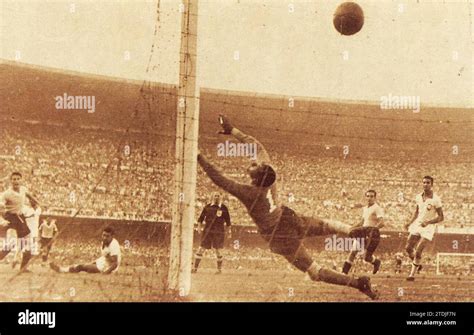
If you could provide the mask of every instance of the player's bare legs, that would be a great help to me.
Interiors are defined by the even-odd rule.
[[[381,261],[373,255],[380,241],[380,233],[378,228],[374,227],[354,227],[348,235],[352,238],[356,238],[352,246],[352,251],[348,259],[344,264],[342,272],[347,274],[350,270],[355,259],[355,257],[358,251],[365,251],[364,261],[373,265],[373,274],[376,274],[379,270],[381,265]],[[364,241],[362,246],[359,241]]]
[[[405,249],[409,257],[413,262],[415,258],[415,247],[420,240],[422,238],[418,235],[412,235],[410,234],[407,240],[407,243]]]
[[[359,251],[357,249],[353,248],[354,250],[351,251],[348,258],[344,263],[342,272],[346,274],[348,274],[354,262]]]
[[[30,260],[32,256],[31,251],[28,244],[24,244],[30,237],[25,237],[27,238],[15,239],[15,241],[11,241],[10,245],[6,244],[4,249],[0,251],[0,260],[2,260],[13,250],[15,253],[12,265],[13,269],[18,262],[18,256],[21,252],[22,256],[20,267],[20,272],[30,272],[27,269],[27,265]]]
[[[17,250],[18,246],[17,238],[9,236],[9,234],[6,234],[5,241],[7,241],[3,244],[3,248],[0,252],[0,261],[2,260],[9,255],[11,251],[15,251],[15,255],[13,257],[13,263],[17,262],[16,261],[17,256],[16,256],[18,249]]]
[[[61,273],[77,273],[81,272],[94,273],[99,273],[100,271],[97,267],[95,263],[89,264],[81,264],[72,266],[62,267],[59,266],[51,262],[50,267],[55,271]]]
[[[51,248],[51,244],[50,243],[46,243],[46,244],[41,246],[41,251],[42,259],[43,263],[46,263],[48,259],[49,253]]]
[[[13,247],[12,266],[13,269],[18,265],[20,257],[20,253],[22,252],[21,242],[19,238],[15,238],[15,244],[17,244]],[[13,245],[13,240],[12,243]]]
[[[422,237],[418,235],[414,235],[410,234],[407,240],[407,244],[406,245],[405,250],[408,255],[408,256],[412,262],[412,264],[415,263],[415,248]],[[410,276],[406,279],[410,281],[414,280],[414,276]]]
[[[421,259],[423,251],[426,246],[430,241],[422,237],[416,247],[416,249],[414,253],[414,257],[410,273],[407,279],[409,281],[413,281],[415,277],[416,271],[420,268],[421,264]]]
[[[20,271],[23,272],[30,272],[27,268],[29,262],[32,257],[31,247],[32,247],[31,243],[31,239],[29,235],[19,240],[20,241],[22,258],[20,266]]]

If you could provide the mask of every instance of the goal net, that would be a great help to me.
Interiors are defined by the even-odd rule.
[[[436,275],[472,275],[474,268],[474,253],[437,253],[436,262]]]

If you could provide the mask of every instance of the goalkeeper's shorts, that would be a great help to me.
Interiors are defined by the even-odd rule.
[[[301,271],[306,272],[313,262],[313,260],[302,244],[303,239],[306,235],[306,231],[303,220],[291,209],[285,206],[282,206],[282,215],[278,224],[265,230],[261,230],[260,233],[265,240],[269,242],[270,250],[275,253],[283,256],[292,264]]]

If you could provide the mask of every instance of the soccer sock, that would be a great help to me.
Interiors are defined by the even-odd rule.
[[[319,272],[319,277],[322,281],[333,284],[340,285],[348,286],[352,287],[357,288],[359,287],[357,279],[351,276],[334,271],[329,269],[323,268],[321,268]]]
[[[419,265],[414,263],[413,261],[411,271],[409,275],[409,277],[414,277],[417,269]]]
[[[30,251],[26,251],[24,252],[23,252],[21,264],[20,269],[21,270],[25,269],[28,263],[32,256]]]
[[[346,274],[348,274],[348,273],[350,270],[352,266],[352,262],[348,261],[345,261],[343,267],[342,272]]]
[[[307,271],[313,281],[322,281],[333,284],[338,285],[350,286],[356,288],[359,286],[357,278],[352,277],[326,268],[321,268],[318,264],[313,263]]]
[[[194,269],[197,270],[201,261],[202,257],[202,254],[199,254],[199,253],[195,255]]]
[[[223,256],[218,256],[217,259],[217,269],[220,270],[221,270],[222,266],[223,258]]]

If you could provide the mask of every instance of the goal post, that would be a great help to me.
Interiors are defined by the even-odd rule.
[[[198,135],[199,109],[199,93],[196,83],[197,24],[198,0],[183,0],[180,9],[182,13],[179,80],[177,103],[177,115],[175,169],[173,200],[173,213],[171,230],[170,257],[168,277],[168,288],[178,292],[180,296],[188,295],[191,287],[191,276],[195,206]]]
[[[458,265],[458,267],[462,267],[464,265],[468,270],[472,265],[473,267],[474,257],[474,253],[437,253],[436,258],[436,275],[440,275],[444,274],[441,268],[442,263],[444,258],[445,259],[451,257],[451,258],[456,257],[462,258],[461,264]]]

